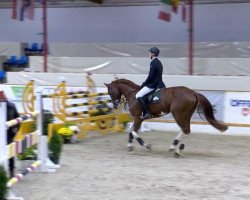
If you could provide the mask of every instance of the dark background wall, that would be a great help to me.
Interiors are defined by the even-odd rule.
[[[152,42],[156,43],[167,42],[186,42],[188,38],[187,28],[187,24],[183,23],[180,15],[173,15],[173,21],[169,23],[156,19],[160,7],[156,6],[139,6],[135,7],[93,7],[71,8],[48,8],[48,38],[49,42],[73,42],[96,43],[114,42],[125,43],[144,43]],[[195,26],[195,30],[194,34],[196,42],[227,41],[250,41],[250,3],[240,3],[238,4],[219,4],[195,5],[194,14],[195,18],[194,22]],[[27,19],[23,22],[10,19],[11,13],[11,9],[0,9],[0,42],[42,42],[42,33],[41,9],[37,8],[35,14],[35,20],[31,21]]]

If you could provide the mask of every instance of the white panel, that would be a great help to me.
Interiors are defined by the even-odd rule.
[[[250,77],[224,76],[195,76],[175,75],[177,76],[164,75],[163,79],[167,87],[178,86],[185,86],[195,90],[199,90],[236,91],[250,91]],[[7,75],[8,84],[27,84],[30,80],[34,80],[37,85],[55,85],[59,84],[62,80],[66,81],[68,86],[86,86],[85,74],[81,73],[39,73],[17,72],[8,72]],[[146,75],[134,74],[116,74],[118,75],[110,74],[93,74],[92,77],[97,86],[103,87],[104,83],[108,83],[114,80],[115,77],[128,79],[140,85],[146,79]]]

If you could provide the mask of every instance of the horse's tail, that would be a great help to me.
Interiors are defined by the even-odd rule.
[[[198,100],[198,111],[201,107],[203,111],[203,113],[207,121],[215,128],[223,132],[227,130],[228,128],[229,127],[220,122],[215,119],[212,105],[206,97],[199,93],[197,93],[195,94]]]

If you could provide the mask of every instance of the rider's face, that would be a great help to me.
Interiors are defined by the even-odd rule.
[[[153,59],[154,54],[150,53],[150,59]]]

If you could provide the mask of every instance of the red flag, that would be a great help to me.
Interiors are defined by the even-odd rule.
[[[171,20],[172,3],[172,0],[161,0],[162,4],[161,5],[161,10],[159,12],[158,18],[162,20],[170,22]]]
[[[22,0],[21,12],[20,15],[21,13],[20,17],[20,21],[23,21],[25,16],[29,19],[32,20],[34,19],[34,1],[32,0]]]
[[[34,18],[34,0],[13,0],[13,7],[12,14],[12,18],[15,19],[19,18],[20,21],[23,21],[25,17],[31,20],[35,19]]]
[[[170,22],[171,20],[171,14],[161,11],[160,10],[158,18],[162,20]]]

